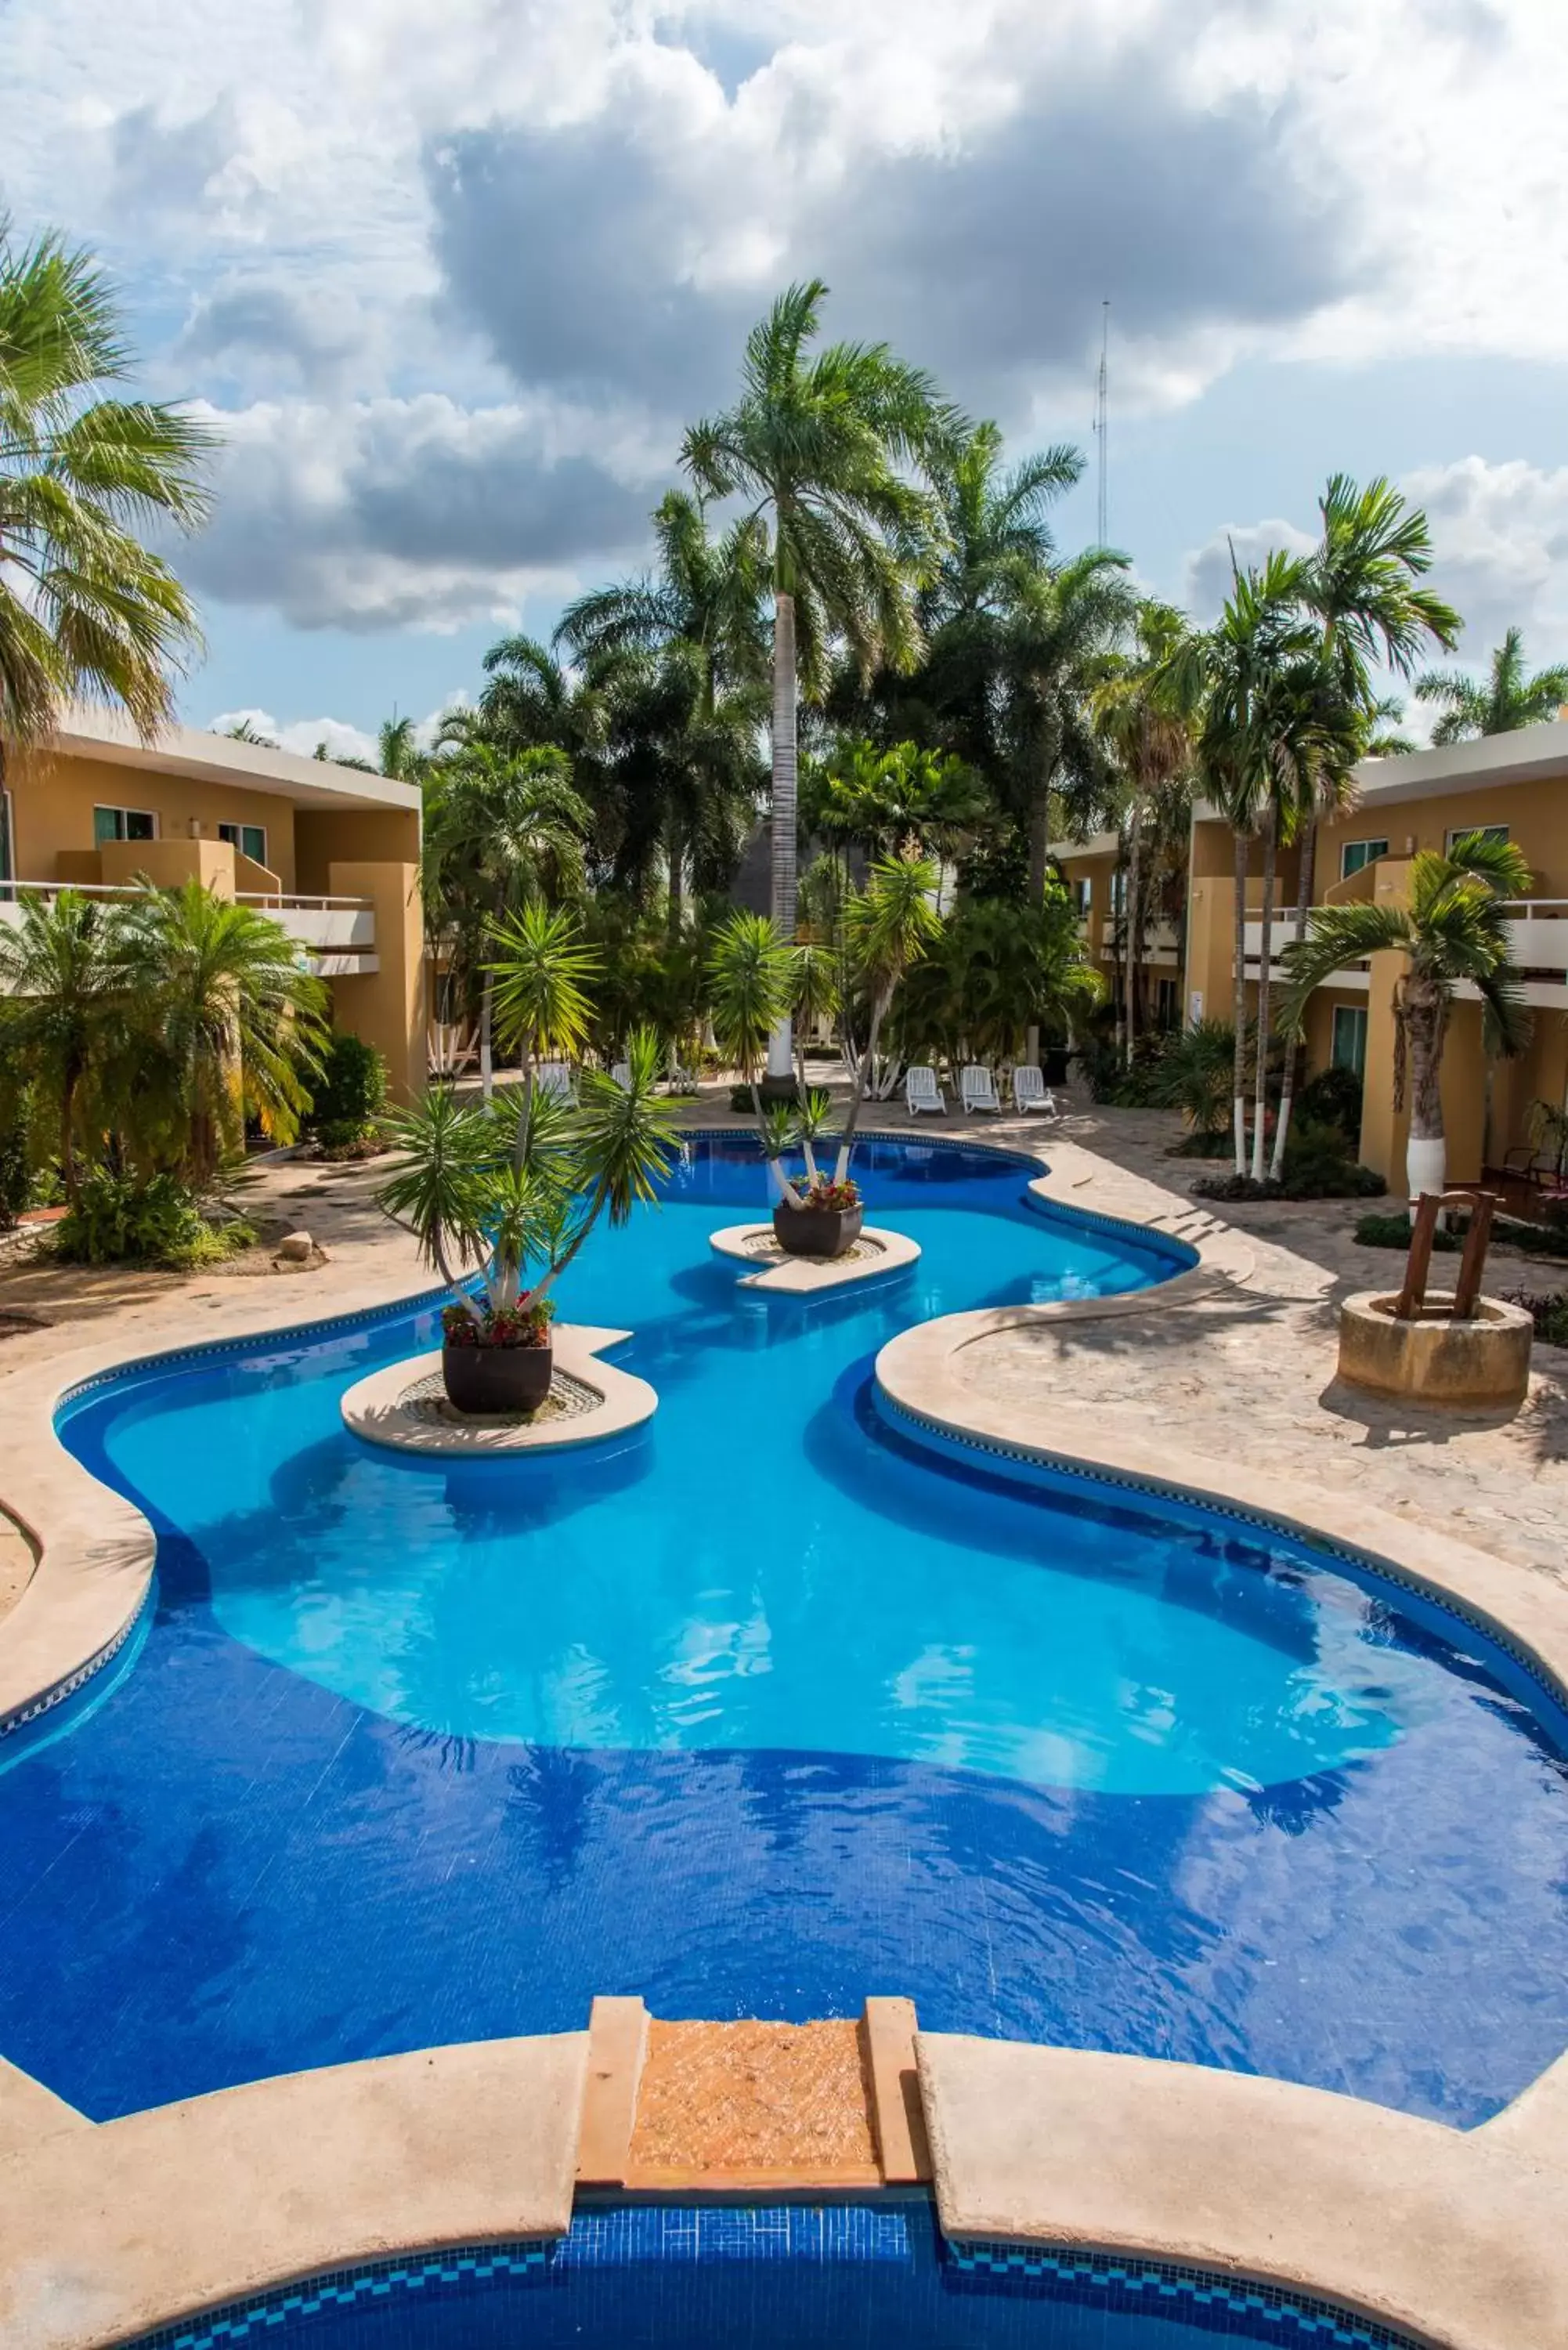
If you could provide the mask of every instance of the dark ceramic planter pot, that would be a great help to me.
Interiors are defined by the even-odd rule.
[[[528,1413],[539,1408],[549,1393],[553,1370],[552,1347],[447,1345],[442,1347],[442,1373],[448,1399],[456,1410],[475,1415]]]
[[[774,1208],[773,1221],[775,1238],[786,1253],[829,1260],[843,1255],[857,1239],[862,1229],[863,1211],[860,1206],[846,1210],[795,1207],[782,1200]]]

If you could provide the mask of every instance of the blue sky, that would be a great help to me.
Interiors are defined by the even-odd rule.
[[[1242,553],[1309,528],[1328,472],[1389,473],[1429,506],[1443,585],[1471,622],[1462,652],[1474,660],[1515,620],[1540,662],[1568,656],[1568,247],[1562,236],[1568,58],[1552,0],[783,0],[656,8],[624,0],[5,0],[0,37],[9,128],[0,190],[23,231],[47,220],[102,249],[123,284],[150,386],[211,410],[225,436],[215,523],[180,556],[205,613],[210,651],[182,695],[191,722],[261,712],[294,743],[355,747],[393,707],[423,718],[477,685],[484,646],[518,625],[546,633],[564,596],[639,565],[647,512],[671,474],[682,421],[728,398],[743,329],[791,276],[825,276],[833,331],[889,338],[1023,447],[1087,435],[1102,298],[1112,300],[1111,531],[1148,584],[1207,616],[1231,538]],[[1064,547],[1094,534],[1088,483],[1059,509]]]

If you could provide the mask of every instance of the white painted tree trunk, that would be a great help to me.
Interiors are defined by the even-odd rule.
[[[797,847],[797,694],[795,619],[793,596],[775,594],[773,691],[772,747],[771,916],[785,938],[793,941],[796,925]],[[787,1015],[770,1039],[767,1067],[770,1078],[789,1080],[793,1073],[792,1022]]]

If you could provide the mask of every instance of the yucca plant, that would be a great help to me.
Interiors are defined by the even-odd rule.
[[[1480,996],[1493,1048],[1506,1058],[1518,1055],[1528,1039],[1529,1019],[1512,955],[1504,900],[1527,897],[1532,880],[1529,865],[1517,846],[1473,832],[1456,842],[1446,855],[1423,850],[1412,859],[1407,899],[1404,902],[1369,901],[1314,909],[1305,938],[1286,949],[1286,1024],[1298,1025],[1311,993],[1340,970],[1386,951],[1402,952],[1407,960],[1396,989],[1395,1107],[1402,1111],[1408,1093],[1410,1122],[1407,1172],[1412,1204],[1422,1191],[1443,1189],[1445,1140],[1439,1073],[1455,991],[1464,983],[1472,983]]]
[[[657,1097],[661,1047],[653,1030],[640,1028],[627,1041],[625,1085],[592,1069],[581,1073],[576,1104],[538,1087],[535,1072],[540,1055],[577,1049],[592,1015],[585,987],[597,967],[568,913],[534,905],[491,931],[495,1001],[500,1029],[522,1046],[522,1077],[509,1096],[467,1104],[438,1087],[393,1120],[394,1160],[377,1195],[383,1211],[415,1234],[422,1259],[456,1294],[446,1317],[447,1344],[511,1348],[545,1344],[556,1284],[603,1216],[622,1224],[638,1203],[652,1201],[673,1157],[672,1109]]]
[[[940,939],[943,925],[934,905],[940,873],[933,859],[898,856],[874,864],[865,889],[846,902],[844,916],[848,962],[869,1007],[867,1041],[856,1068],[834,1178],[836,1185],[846,1185],[862,1104],[876,1062],[882,1027],[900,982]]]

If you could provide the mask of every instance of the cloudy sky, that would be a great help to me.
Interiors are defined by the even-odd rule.
[[[672,475],[682,421],[728,398],[743,330],[792,276],[826,277],[834,331],[890,340],[1017,442],[1088,439],[1103,299],[1111,300],[1110,532],[1151,586],[1208,614],[1233,538],[1242,550],[1308,532],[1328,472],[1390,473],[1426,504],[1473,660],[1514,620],[1540,662],[1568,657],[1568,235],[1563,234],[1568,68],[1559,0],[791,0],[664,6],[597,0],[0,0],[1,194],[23,231],[52,222],[100,249],[121,277],[151,385],[212,411],[226,435],[216,522],[182,557],[206,614],[210,653],[183,694],[190,722],[263,712],[295,743],[348,748],[394,708],[423,716],[477,684],[482,650],[504,626],[546,632],[566,594],[639,566],[649,508]],[[1089,484],[1060,509],[1064,546],[1094,536]]]

